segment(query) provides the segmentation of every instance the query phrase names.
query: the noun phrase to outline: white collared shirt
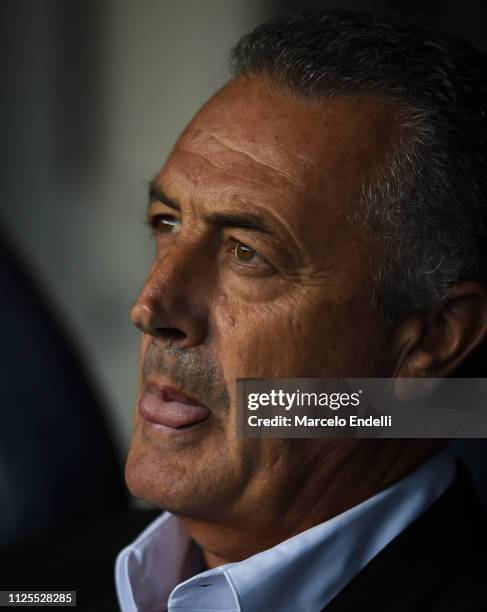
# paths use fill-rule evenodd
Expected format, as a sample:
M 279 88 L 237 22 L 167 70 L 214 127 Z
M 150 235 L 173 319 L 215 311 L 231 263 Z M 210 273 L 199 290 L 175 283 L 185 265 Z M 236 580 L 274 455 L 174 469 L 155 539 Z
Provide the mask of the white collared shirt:
M 201 551 L 189 537 L 175 516 L 166 511 L 148 526 L 134 542 L 121 551 L 117 558 L 115 573 L 117 593 L 122 612 L 275 612 L 320 612 L 372 558 L 431 505 L 450 486 L 455 474 L 455 458 L 449 450 L 444 450 L 397 483 L 350 509 L 273 547 L 237 563 L 230 563 L 211 570 L 201 571 L 204 566 Z

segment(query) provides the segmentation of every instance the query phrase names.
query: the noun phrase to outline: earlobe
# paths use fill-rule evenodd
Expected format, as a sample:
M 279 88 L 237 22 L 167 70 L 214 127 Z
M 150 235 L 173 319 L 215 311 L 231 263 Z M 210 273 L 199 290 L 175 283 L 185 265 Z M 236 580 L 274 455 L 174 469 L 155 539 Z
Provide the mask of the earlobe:
M 421 349 L 417 349 L 412 352 L 407 361 L 407 372 L 405 372 L 405 377 L 423 377 L 430 376 L 430 372 L 434 364 L 434 358 L 432 354 Z

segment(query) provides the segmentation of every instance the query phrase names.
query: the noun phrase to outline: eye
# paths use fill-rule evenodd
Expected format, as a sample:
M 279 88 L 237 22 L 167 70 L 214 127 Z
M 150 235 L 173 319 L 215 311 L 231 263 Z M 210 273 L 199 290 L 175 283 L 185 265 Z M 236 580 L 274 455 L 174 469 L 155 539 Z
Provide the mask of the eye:
M 181 228 L 181 224 L 180 220 L 171 215 L 165 214 L 157 214 L 149 217 L 148 224 L 154 234 L 164 234 L 175 233 L 179 232 Z
M 256 277 L 267 276 L 275 272 L 274 268 L 266 259 L 253 249 L 245 244 L 235 239 L 231 239 L 229 251 L 234 268 L 240 273 Z
M 252 249 L 246 245 L 240 242 L 237 242 L 234 247 L 234 253 L 235 257 L 239 262 L 244 263 L 250 263 L 255 261 L 261 259 L 259 255 Z

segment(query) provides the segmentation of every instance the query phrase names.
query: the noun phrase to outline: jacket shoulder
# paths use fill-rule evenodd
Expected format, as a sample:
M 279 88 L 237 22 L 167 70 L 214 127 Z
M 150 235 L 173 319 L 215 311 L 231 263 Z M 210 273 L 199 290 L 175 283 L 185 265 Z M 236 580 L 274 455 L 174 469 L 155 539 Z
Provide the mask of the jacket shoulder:
M 475 493 L 466 468 L 459 463 L 455 480 L 445 493 L 416 520 L 384 548 L 326 607 L 326 612 L 349 612 L 356 610 L 365 603 L 374 607 L 375 612 L 445 612 L 479 610 L 478 602 L 484 588 L 487 563 L 485 552 L 487 544 L 487 514 Z

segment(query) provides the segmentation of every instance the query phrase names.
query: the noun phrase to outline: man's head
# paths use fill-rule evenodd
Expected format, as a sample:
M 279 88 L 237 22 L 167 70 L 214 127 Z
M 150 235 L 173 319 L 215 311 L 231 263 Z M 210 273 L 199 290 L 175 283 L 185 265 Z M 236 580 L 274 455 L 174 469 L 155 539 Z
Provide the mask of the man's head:
M 212 521 L 227 525 L 243 525 L 250 519 L 264 525 L 280 514 L 289 534 L 301 499 L 317 506 L 327 485 L 324 473 L 333 469 L 352 474 L 353 452 L 360 447 L 362 456 L 398 452 L 398 442 L 237 439 L 235 421 L 235 378 L 447 376 L 481 340 L 486 331 L 487 293 L 479 279 L 485 278 L 485 258 L 481 257 L 487 173 L 485 60 L 472 49 L 424 29 L 362 15 L 334 12 L 309 14 L 266 24 L 243 39 L 234 51 L 235 77 L 207 103 L 182 134 L 164 167 L 151 184 L 149 215 L 157 251 L 145 284 L 132 311 L 133 322 L 142 332 L 138 402 L 126 473 L 129 486 L 136 495 L 194 521 Z M 162 403 L 170 408 L 166 427 L 152 423 Z M 357 500 L 364 496 L 360 483 L 354 483 Z M 310 508 L 307 526 L 320 515 Z M 377 468 L 377 487 L 386 476 Z

